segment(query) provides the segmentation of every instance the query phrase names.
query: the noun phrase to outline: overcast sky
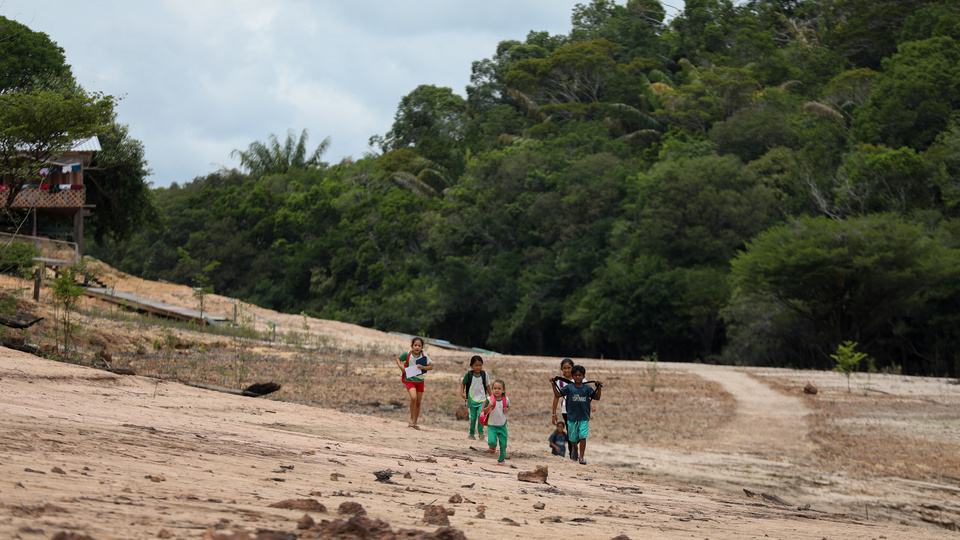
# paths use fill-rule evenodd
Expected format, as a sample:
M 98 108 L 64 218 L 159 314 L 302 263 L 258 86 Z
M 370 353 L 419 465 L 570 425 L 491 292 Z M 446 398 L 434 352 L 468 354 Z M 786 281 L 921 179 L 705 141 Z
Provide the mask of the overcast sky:
M 370 136 L 388 132 L 400 99 L 422 83 L 444 86 L 465 97 L 472 61 L 492 57 L 500 40 L 523 40 L 530 30 L 568 34 L 572 9 L 580 0 L 488 0 L 469 2 L 439 0 L 0 0 L 0 14 L 46 34 L 63 49 L 77 81 L 86 89 L 124 97 L 117 108 L 120 122 L 130 125 L 131 135 L 144 143 L 154 187 L 182 184 L 220 168 L 240 165 L 229 153 L 276 133 L 283 141 L 288 129 L 308 129 L 310 150 L 330 135 L 332 142 L 323 160 L 334 163 L 347 156 L 363 157 Z

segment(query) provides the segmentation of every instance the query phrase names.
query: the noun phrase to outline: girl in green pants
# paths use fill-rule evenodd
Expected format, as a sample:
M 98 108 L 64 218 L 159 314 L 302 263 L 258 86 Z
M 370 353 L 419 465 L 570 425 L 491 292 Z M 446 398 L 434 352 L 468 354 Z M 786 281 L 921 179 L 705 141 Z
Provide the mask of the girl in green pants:
M 501 380 L 495 380 L 492 386 L 492 395 L 485 403 L 482 412 L 487 414 L 488 439 L 489 453 L 494 454 L 499 443 L 500 450 L 498 465 L 505 465 L 505 461 L 507 441 L 507 414 L 510 408 L 510 402 L 505 393 L 505 383 Z
M 483 370 L 483 359 L 478 355 L 471 357 L 470 364 L 471 370 L 467 372 L 461 382 L 461 398 L 466 400 L 470 415 L 470 423 L 469 438 L 474 439 L 475 432 L 479 440 L 483 438 L 483 425 L 478 420 L 481 408 L 490 392 L 490 387 L 487 383 L 486 374 Z

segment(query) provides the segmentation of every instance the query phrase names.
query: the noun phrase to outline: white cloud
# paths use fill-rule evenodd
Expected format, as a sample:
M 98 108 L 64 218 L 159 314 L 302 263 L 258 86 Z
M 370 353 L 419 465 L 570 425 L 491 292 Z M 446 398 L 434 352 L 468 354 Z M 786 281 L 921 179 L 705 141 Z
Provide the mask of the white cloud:
M 106 0 L 1 0 L 0 14 L 47 34 L 64 49 L 77 80 L 86 88 L 125 97 L 118 107 L 119 120 L 130 125 L 131 134 L 143 142 L 156 187 L 188 182 L 222 166 L 237 166 L 228 153 L 274 134 L 284 137 L 288 129 L 308 129 L 312 145 L 331 135 L 332 144 L 324 159 L 333 163 L 346 156 L 361 157 L 367 150 L 368 137 L 388 131 L 400 99 L 420 84 L 447 86 L 464 96 L 472 61 L 491 57 L 499 40 L 524 39 L 530 30 L 545 30 L 555 34 L 569 32 L 572 7 L 581 0 L 488 0 L 480 5 L 443 0 L 168 0 L 145 2 Z

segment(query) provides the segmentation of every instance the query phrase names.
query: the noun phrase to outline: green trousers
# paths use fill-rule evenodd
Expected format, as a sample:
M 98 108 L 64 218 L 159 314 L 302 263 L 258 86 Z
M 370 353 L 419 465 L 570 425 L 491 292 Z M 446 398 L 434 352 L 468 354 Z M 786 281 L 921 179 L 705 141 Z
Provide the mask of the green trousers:
M 496 449 L 499 443 L 500 452 L 498 461 L 501 462 L 505 461 L 507 441 L 507 426 L 506 424 L 502 426 L 496 426 L 488 425 L 488 447 Z
M 479 423 L 478 418 L 483 405 L 482 401 L 475 406 L 471 405 L 468 406 L 470 415 L 470 429 L 469 434 L 472 438 L 475 434 L 482 436 L 483 434 L 483 425 Z

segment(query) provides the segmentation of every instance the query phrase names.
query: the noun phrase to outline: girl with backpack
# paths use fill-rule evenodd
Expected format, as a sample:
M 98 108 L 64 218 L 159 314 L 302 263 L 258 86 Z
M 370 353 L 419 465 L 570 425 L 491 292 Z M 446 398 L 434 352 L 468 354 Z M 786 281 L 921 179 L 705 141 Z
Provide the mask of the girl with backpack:
M 492 394 L 485 402 L 481 412 L 482 416 L 481 422 L 486 424 L 488 428 L 488 453 L 495 454 L 499 443 L 500 450 L 498 465 L 505 466 L 505 461 L 507 441 L 507 414 L 510 408 L 510 402 L 505 393 L 505 383 L 501 380 L 495 380 L 492 386 Z
M 486 374 L 482 369 L 484 360 L 478 355 L 474 355 L 470 361 L 471 370 L 466 373 L 461 382 L 461 398 L 466 400 L 470 415 L 469 439 L 475 439 L 475 432 L 478 439 L 483 438 L 483 425 L 477 421 L 484 402 L 491 393 Z

